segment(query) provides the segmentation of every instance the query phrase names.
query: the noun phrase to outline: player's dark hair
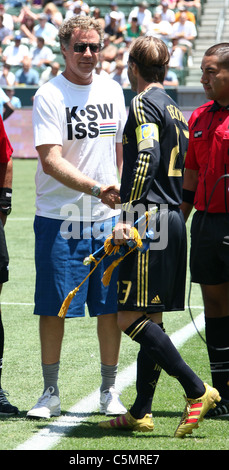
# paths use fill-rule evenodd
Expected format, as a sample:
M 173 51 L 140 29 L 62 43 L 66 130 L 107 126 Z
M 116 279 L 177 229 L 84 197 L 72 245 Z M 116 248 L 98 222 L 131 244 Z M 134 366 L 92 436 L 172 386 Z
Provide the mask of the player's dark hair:
M 223 42 L 225 43 L 219 43 L 208 48 L 204 55 L 206 56 L 210 56 L 214 55 L 218 57 L 220 65 L 226 68 L 229 68 L 229 43 L 227 42 Z
M 165 68 L 168 63 L 170 58 L 168 49 L 165 43 L 161 40 L 157 38 L 149 36 L 139 37 L 135 40 L 131 46 L 129 56 L 129 61 L 135 62 L 139 69 L 140 74 L 145 81 L 151 83 L 157 83 L 155 82 L 163 83 L 165 75 Z

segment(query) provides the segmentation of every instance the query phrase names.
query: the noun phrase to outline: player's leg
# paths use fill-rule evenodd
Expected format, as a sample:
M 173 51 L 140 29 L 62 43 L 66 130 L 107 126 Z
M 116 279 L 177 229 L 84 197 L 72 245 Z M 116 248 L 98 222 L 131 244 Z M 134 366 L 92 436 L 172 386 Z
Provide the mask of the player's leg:
M 202 292 L 205 309 L 205 326 L 207 346 L 211 372 L 213 386 L 219 390 L 222 399 L 216 409 L 209 412 L 207 417 L 225 416 L 229 416 L 229 282 L 217 285 L 201 285 Z
M 161 372 L 161 368 L 155 360 L 153 363 L 152 359 L 148 355 L 144 347 L 141 346 L 137 358 L 137 366 L 136 389 L 137 392 L 134 404 L 131 406 L 130 411 L 131 415 L 136 419 L 142 419 L 147 414 L 151 413 L 153 399 L 156 388 Z M 159 325 L 163 329 L 162 317 L 162 313 L 157 313 L 152 316 L 152 321 Z
M 68 269 L 68 253 L 69 249 L 68 242 L 61 236 L 60 229 L 61 221 L 57 221 L 40 217 L 36 217 L 34 226 L 36 238 L 35 251 L 36 273 L 35 306 L 34 313 L 40 316 L 40 332 L 41 354 L 42 369 L 44 386 L 43 393 L 35 405 L 26 415 L 30 418 L 49 418 L 52 416 L 59 416 L 61 412 L 58 384 L 58 379 L 61 349 L 64 332 L 64 320 L 57 316 L 65 296 L 69 293 L 63 290 L 67 284 L 68 276 L 71 277 L 71 269 Z
M 13 415 L 18 414 L 18 408 L 10 404 L 7 398 L 9 392 L 5 392 L 2 388 L 2 378 L 3 364 L 4 342 L 4 328 L 2 318 L 2 313 L 0 309 L 0 415 L 6 416 L 9 415 Z M 8 281 L 8 266 L 9 260 L 4 230 L 2 223 L 0 219 L 0 296 L 1 294 L 3 282 L 4 283 Z
M 229 411 L 229 313 L 229 250 L 228 237 L 229 225 L 228 214 L 207 214 L 204 218 L 202 213 L 196 212 L 193 217 L 191 231 L 191 247 L 190 264 L 192 281 L 200 284 L 202 292 L 205 314 L 205 330 L 207 346 L 213 385 L 218 389 L 222 397 L 221 401 L 214 410 L 210 410 L 206 417 L 222 416 L 228 415 Z
M 141 308 L 144 306 L 148 314 L 161 309 L 166 310 L 181 309 L 184 301 L 184 292 L 186 257 L 186 238 L 184 220 L 179 212 L 168 213 L 169 221 L 168 225 L 169 229 L 168 245 L 169 249 L 155 255 L 149 250 L 146 254 L 136 253 L 129 255 L 121 266 L 119 280 L 120 284 L 119 293 L 119 300 L 118 325 L 131 339 L 139 343 L 151 361 L 152 365 L 156 363 L 170 375 L 177 378 L 186 392 L 187 397 L 191 397 L 190 410 L 197 405 L 196 400 L 202 399 L 203 404 L 200 411 L 191 422 L 180 423 L 176 435 L 181 437 L 193 428 L 197 426 L 198 422 L 219 397 L 218 391 L 207 389 L 202 381 L 184 361 L 170 339 L 156 323 L 152 322 Z M 109 422 L 100 423 L 101 427 L 109 428 L 117 428 L 121 427 L 138 430 L 153 430 L 153 425 L 151 415 L 147 413 L 144 418 L 134 417 L 128 412 L 122 419 L 118 418 Z M 162 277 L 162 264 L 166 271 Z M 148 282 L 152 275 L 153 283 Z M 134 310 L 127 308 L 132 305 Z M 172 268 L 171 277 L 169 274 Z
M 117 324 L 117 314 L 97 315 L 97 328 L 100 352 L 101 366 L 101 376 L 102 380 L 100 388 L 100 412 L 107 415 L 117 415 L 125 413 L 127 410 L 123 405 L 115 388 L 116 379 L 118 370 L 118 366 L 121 336 L 121 331 Z
M 118 312 L 118 323 L 121 329 L 133 340 L 139 343 L 145 350 L 147 354 L 151 359 L 153 364 L 154 361 L 171 376 L 175 377 L 180 383 L 186 392 L 187 402 L 183 416 L 179 425 L 175 433 L 175 437 L 182 437 L 187 433 L 191 433 L 193 428 L 196 428 L 208 410 L 215 405 L 215 401 L 219 401 L 220 397 L 218 391 L 205 384 L 201 380 L 184 361 L 169 338 L 158 325 L 154 323 L 145 315 L 140 316 L 137 312 Z M 102 422 L 99 426 L 107 429 L 112 428 L 123 428 L 142 431 L 153 430 L 152 416 L 148 413 L 143 418 L 134 418 L 129 411 L 124 417 L 119 417 L 108 422 Z
M 125 413 L 126 409 L 120 400 L 118 392 L 115 387 L 118 368 L 119 357 L 121 338 L 121 331 L 117 324 L 117 290 L 118 268 L 115 269 L 108 286 L 104 286 L 102 282 L 102 278 L 105 271 L 116 258 L 112 256 L 107 256 L 98 266 L 96 270 L 90 277 L 87 301 L 90 316 L 97 316 L 97 331 L 100 351 L 101 369 L 100 404 L 100 412 L 107 415 L 116 415 Z M 109 219 L 102 223 L 93 224 L 93 251 L 97 250 L 103 245 L 106 238 L 110 234 L 115 223 L 115 218 Z

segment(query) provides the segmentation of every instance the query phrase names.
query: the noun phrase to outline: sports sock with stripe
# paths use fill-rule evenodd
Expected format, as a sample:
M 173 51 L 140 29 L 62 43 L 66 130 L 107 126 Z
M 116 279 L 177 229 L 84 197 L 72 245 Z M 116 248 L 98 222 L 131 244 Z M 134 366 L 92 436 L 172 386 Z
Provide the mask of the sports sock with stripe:
M 208 350 L 208 354 L 210 362 L 211 373 L 213 386 L 217 388 L 220 394 L 224 399 L 229 400 L 229 316 L 218 318 L 205 318 L 205 326 L 206 338 Z
M 125 330 L 125 333 L 142 346 L 152 361 L 152 364 L 156 362 L 167 374 L 176 378 L 180 383 L 184 389 L 187 397 L 195 399 L 201 397 L 205 392 L 205 388 L 203 383 L 201 380 L 184 361 L 166 333 L 164 333 L 160 327 L 144 315 L 136 321 Z

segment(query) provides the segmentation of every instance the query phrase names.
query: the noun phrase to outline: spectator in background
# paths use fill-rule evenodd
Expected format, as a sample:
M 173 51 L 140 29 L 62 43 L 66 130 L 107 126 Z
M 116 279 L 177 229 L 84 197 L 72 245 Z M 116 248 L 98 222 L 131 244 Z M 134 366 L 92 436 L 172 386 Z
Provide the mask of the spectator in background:
M 21 44 L 21 35 L 16 34 L 14 39 L 14 43 L 7 46 L 3 52 L 2 57 L 2 62 L 13 66 L 20 65 L 21 65 L 24 58 L 29 56 L 29 49 L 27 45 L 23 44 Z
M 60 66 L 61 65 L 57 62 L 54 62 L 49 65 L 41 74 L 39 82 L 39 86 L 47 82 L 51 79 L 57 76 L 61 73 Z
M 50 2 L 46 4 L 43 10 L 47 17 L 48 22 L 52 24 L 58 29 L 63 21 L 63 16 L 61 12 L 58 8 L 53 2 Z
M 15 85 L 25 84 L 28 85 L 38 85 L 39 81 L 39 75 L 38 71 L 32 68 L 31 58 L 27 57 L 25 57 L 22 64 L 22 68 L 16 71 L 15 76 Z
M 188 57 L 188 65 L 191 66 L 192 64 L 192 50 L 194 41 L 197 36 L 197 32 L 195 24 L 187 19 L 187 15 L 186 11 L 181 11 L 179 21 L 174 23 L 172 27 L 173 27 L 173 36 L 178 38 L 178 43 L 187 47 Z
M 128 79 L 127 69 L 122 61 L 118 60 L 116 63 L 116 66 L 114 71 L 111 75 L 111 78 L 117 82 L 119 83 L 122 88 L 125 88 L 130 86 L 129 77 Z
M 15 92 L 14 88 L 9 88 L 11 89 L 6 89 L 5 92 L 9 98 L 12 105 L 13 105 L 14 109 L 20 109 L 22 106 L 21 99 L 20 101 L 19 97 L 15 96 Z
M 103 29 L 105 29 L 105 20 L 101 15 L 101 13 L 100 8 L 96 7 L 92 7 L 90 10 L 91 16 L 98 21 L 99 21 L 100 24 Z
M 110 20 L 110 14 L 113 10 L 114 11 L 117 13 L 117 19 L 119 23 L 119 25 L 122 29 L 124 27 L 126 22 L 125 18 L 125 14 L 121 11 L 119 9 L 118 5 L 116 1 L 112 1 L 110 5 L 110 9 L 111 11 L 105 15 L 105 26 L 107 26 L 109 24 Z
M 189 8 L 194 9 L 195 13 L 195 17 L 196 15 L 197 19 L 200 19 L 201 13 L 201 0 L 181 0 L 177 2 L 177 8 L 184 7 L 188 10 Z
M 138 22 L 137 17 L 132 17 L 131 19 L 131 23 L 126 23 L 122 31 L 124 35 L 124 37 L 135 38 L 136 38 L 143 34 L 142 33 L 143 30 L 141 25 L 138 24 Z
M 8 86 L 13 86 L 15 83 L 15 74 L 10 70 L 11 68 L 12 67 L 8 64 L 3 64 L 2 70 L 0 72 L 0 85 L 1 87 Z
M 14 112 L 14 108 L 11 103 L 9 98 L 6 94 L 2 88 L 0 88 L 0 116 L 1 116 L 3 120 L 5 120 Z
M 12 40 L 13 40 L 13 31 L 6 27 L 3 23 L 3 16 L 4 15 L 0 14 L 0 42 L 2 45 L 7 44 Z
M 37 18 L 37 14 L 36 14 L 27 6 L 23 6 L 20 11 L 20 12 L 18 16 L 13 16 L 14 23 L 15 25 L 15 29 L 19 28 L 18 34 L 21 34 L 22 38 L 22 42 L 32 44 L 35 42 L 34 30 L 35 22 Z
M 34 33 L 36 37 L 43 37 L 46 45 L 52 45 L 50 46 L 56 45 L 56 40 L 58 33 L 58 28 L 57 28 L 52 24 L 48 22 L 48 18 L 46 14 L 45 13 L 41 13 L 38 17 L 39 24 L 37 24 L 34 28 Z
M 32 16 L 25 14 L 22 21 L 21 20 L 20 29 L 20 33 L 22 37 L 22 42 L 30 44 L 34 44 L 36 42 L 36 38 L 34 34 L 35 21 Z
M 112 11 L 109 16 L 110 16 L 110 21 L 105 28 L 104 32 L 110 36 L 110 41 L 115 44 L 118 44 L 122 42 L 123 40 L 123 34 L 120 27 L 120 22 L 118 14 L 116 11 Z
M 68 8 L 65 15 L 65 19 L 68 19 L 73 16 L 86 16 L 87 13 L 86 12 L 83 7 L 83 3 L 81 1 L 77 1 L 69 4 Z
M 197 32 L 196 27 L 193 23 L 193 22 L 187 19 L 187 12 L 185 11 L 181 11 L 180 13 L 179 20 L 174 23 L 173 26 L 173 35 L 177 37 L 179 41 L 180 44 L 184 44 L 188 47 L 192 48 L 193 44 L 194 41 L 197 35 Z
M 179 21 L 180 17 L 182 11 L 185 11 L 187 16 L 187 20 L 188 20 L 194 23 L 195 25 L 196 23 L 196 19 L 195 14 L 187 9 L 188 8 L 184 6 L 180 6 L 178 11 L 175 14 L 175 22 Z
M 169 9 L 172 9 L 173 10 L 177 8 L 177 0 L 167 0 L 167 1 L 169 5 Z
M 35 66 L 43 68 L 46 66 L 50 65 L 53 60 L 55 59 L 55 55 L 53 54 L 52 49 L 48 46 L 45 45 L 45 41 L 43 37 L 37 37 L 36 39 L 37 43 L 36 47 L 31 47 L 30 52 L 31 61 L 33 66 Z
M 179 44 L 179 39 L 176 37 L 172 37 L 171 39 L 172 45 L 169 49 L 170 56 L 169 67 L 180 69 L 182 69 L 184 65 L 184 55 L 187 50 L 186 46 L 181 46 L 183 45 Z
M 146 7 L 148 7 L 148 3 L 147 2 L 143 0 L 144 1 L 140 2 L 138 6 L 133 8 L 130 13 L 128 19 L 128 23 L 132 23 L 131 22 L 132 17 L 137 17 L 138 23 L 140 25 L 145 28 L 147 28 L 149 25 L 152 19 L 152 15 L 150 10 Z
M 5 9 L 4 4 L 0 4 L 0 15 L 3 15 L 3 25 L 8 29 L 12 31 L 14 30 L 14 23 L 12 15 L 9 14 L 5 12 Z
M 176 73 L 174 71 L 170 70 L 168 66 L 166 66 L 166 70 L 165 77 L 163 83 L 163 84 L 165 87 L 170 86 L 174 86 L 174 87 L 179 85 L 179 82 Z
M 173 32 L 172 25 L 168 22 L 170 21 L 163 20 L 161 19 L 161 15 L 159 12 L 155 12 L 152 20 L 148 27 L 146 32 L 146 36 L 152 36 L 162 40 L 167 44 L 168 44 Z
M 162 0 L 161 3 L 156 9 L 157 12 L 161 13 L 161 19 L 164 20 L 165 20 L 172 24 L 175 22 L 175 13 L 171 8 L 170 10 L 168 1 L 166 1 Z

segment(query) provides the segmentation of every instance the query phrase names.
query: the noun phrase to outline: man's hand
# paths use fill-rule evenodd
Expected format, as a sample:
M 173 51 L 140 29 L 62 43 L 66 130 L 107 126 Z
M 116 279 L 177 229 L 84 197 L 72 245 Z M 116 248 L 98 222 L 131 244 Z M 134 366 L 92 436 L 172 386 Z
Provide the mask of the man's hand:
M 130 223 L 118 222 L 114 228 L 112 234 L 113 234 L 113 238 L 115 245 L 122 245 L 126 244 L 129 239 L 130 241 L 130 233 L 131 227 L 132 227 Z
M 102 186 L 99 198 L 100 197 L 102 202 L 110 207 L 110 208 L 115 209 L 117 205 L 121 203 L 120 196 L 120 186 L 118 185 L 110 185 L 108 186 Z

